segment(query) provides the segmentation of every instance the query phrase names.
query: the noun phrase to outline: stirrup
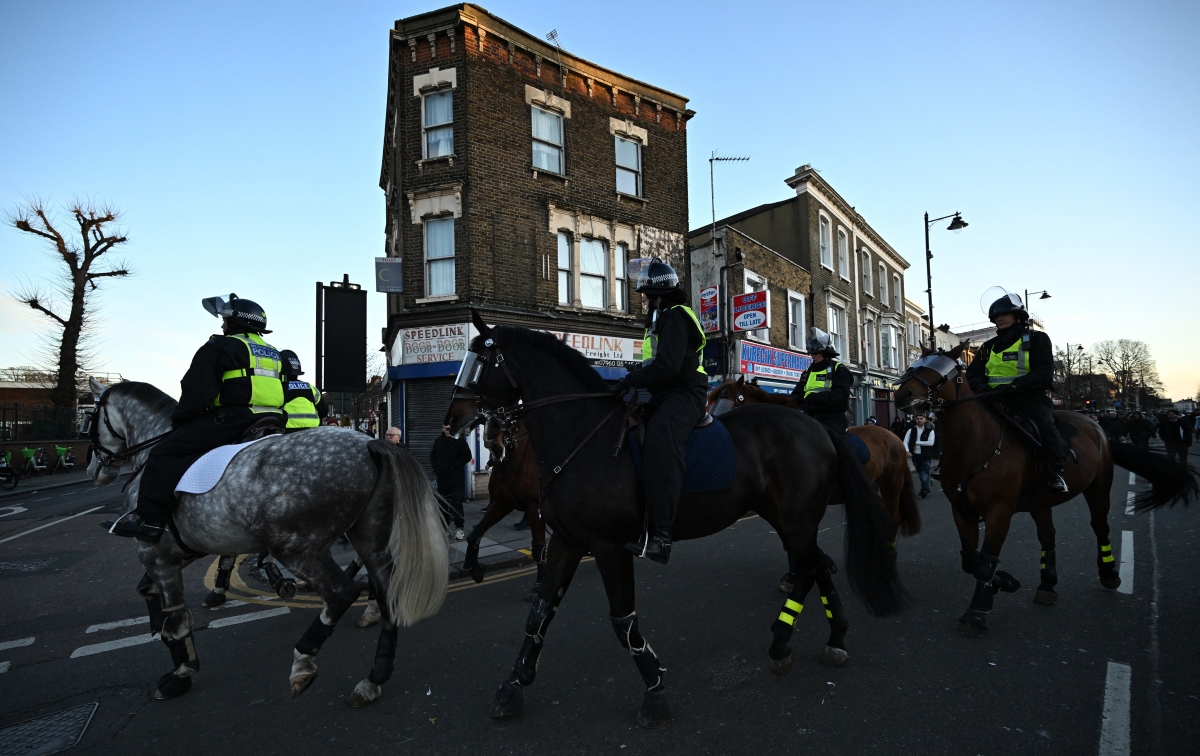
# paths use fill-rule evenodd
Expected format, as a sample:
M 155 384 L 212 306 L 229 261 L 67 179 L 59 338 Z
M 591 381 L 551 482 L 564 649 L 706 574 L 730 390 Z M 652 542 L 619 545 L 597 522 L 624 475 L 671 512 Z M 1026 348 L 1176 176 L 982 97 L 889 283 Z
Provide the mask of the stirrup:
M 132 511 L 119 517 L 114 521 L 105 521 L 100 524 L 107 529 L 110 534 L 126 537 L 134 537 L 139 540 L 151 543 L 159 542 L 167 526 L 154 523 L 145 522 Z
M 1069 487 L 1065 481 L 1061 473 L 1053 473 L 1047 483 L 1052 490 L 1062 493 L 1069 493 Z

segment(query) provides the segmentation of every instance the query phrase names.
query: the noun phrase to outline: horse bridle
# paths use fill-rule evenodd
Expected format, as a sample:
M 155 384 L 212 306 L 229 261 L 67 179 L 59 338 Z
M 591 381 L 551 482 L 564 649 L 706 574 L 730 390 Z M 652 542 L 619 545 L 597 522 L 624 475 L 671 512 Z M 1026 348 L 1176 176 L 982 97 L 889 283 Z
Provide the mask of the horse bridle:
M 950 406 L 977 399 L 977 394 L 962 398 L 961 391 L 964 365 L 959 361 L 941 353 L 924 356 L 913 364 L 896 382 L 901 385 L 909 380 L 915 379 L 925 386 L 927 391 L 925 402 L 928 411 L 939 412 Z M 954 379 L 955 396 L 953 400 L 939 398 L 934 395 L 952 379 Z M 921 368 L 929 368 L 939 375 L 939 379 L 931 383 L 921 374 Z M 935 359 L 941 359 L 951 363 L 940 368 L 935 366 Z
M 127 444 L 129 440 L 114 428 L 109 419 L 107 409 L 107 390 L 96 402 L 94 408 L 85 413 L 84 424 L 89 441 L 88 456 L 89 460 L 94 454 L 101 466 L 110 470 L 117 469 L 142 451 L 154 445 L 173 432 L 173 429 L 145 441 L 129 446 L 121 451 L 114 451 L 103 445 L 100 440 L 97 418 L 103 422 L 109 433 Z M 139 466 L 134 475 L 142 470 Z

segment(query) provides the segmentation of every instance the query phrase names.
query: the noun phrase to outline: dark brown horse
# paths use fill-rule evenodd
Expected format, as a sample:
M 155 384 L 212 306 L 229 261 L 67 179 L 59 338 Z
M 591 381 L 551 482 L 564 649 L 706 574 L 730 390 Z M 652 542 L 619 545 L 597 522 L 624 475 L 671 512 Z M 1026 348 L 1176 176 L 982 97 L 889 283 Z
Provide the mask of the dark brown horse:
M 887 429 L 873 425 L 851 427 L 848 432 L 860 438 L 870 451 L 870 460 L 864 464 L 864 471 L 868 479 L 878 490 L 889 514 L 892 529 L 891 538 L 893 545 L 897 534 L 909 536 L 919 533 L 921 528 L 920 512 L 908 463 L 908 456 L 902 440 Z M 709 405 L 715 405 L 714 414 L 720 414 L 725 407 L 730 409 L 750 404 L 765 403 L 795 407 L 789 396 L 771 393 L 752 383 L 746 383 L 743 376 L 736 381 L 728 380 L 709 393 Z M 842 503 L 836 491 L 831 503 Z
M 462 570 L 469 572 L 476 583 L 483 582 L 484 571 L 478 560 L 479 544 L 484 534 L 494 525 L 515 510 L 523 511 L 528 519 L 532 536 L 531 555 L 538 566 L 538 577 L 527 599 L 531 602 L 540 586 L 543 569 L 541 558 L 545 545 L 545 527 L 539 512 L 540 481 L 537 461 L 531 450 L 529 438 L 522 421 L 518 419 L 508 424 L 488 423 L 486 437 L 491 455 L 491 473 L 488 486 L 490 503 L 482 519 L 467 536 L 467 550 Z
M 959 361 L 962 345 L 946 353 L 925 354 L 901 377 L 895 400 L 905 412 L 937 410 L 945 449 L 941 466 L 941 483 L 950 500 L 962 547 L 962 570 L 975 576 L 976 585 L 969 609 L 959 620 L 958 632 L 973 638 L 986 633 L 986 617 L 997 591 L 1014 592 L 1021 586 L 1012 576 L 996 568 L 1014 513 L 1027 511 L 1034 520 L 1041 549 L 1041 581 L 1034 598 L 1039 605 L 1056 603 L 1055 532 L 1051 509 L 1082 493 L 1087 503 L 1098 545 L 1097 565 L 1102 586 L 1115 590 L 1121 582 L 1109 538 L 1108 514 L 1114 463 L 1150 481 L 1153 490 L 1140 493 L 1135 501 L 1142 509 L 1187 501 L 1199 491 L 1194 470 L 1170 464 L 1164 457 L 1141 451 L 1130 444 L 1112 444 L 1097 424 L 1079 413 L 1059 411 L 1055 415 L 1075 432 L 1067 434 L 1071 453 L 1067 456 L 1064 475 L 1070 491 L 1062 495 L 1045 486 L 1048 470 L 1033 447 L 1014 424 L 989 408 L 990 394 L 974 395 L 964 378 L 965 366 Z M 985 523 L 983 546 L 979 549 L 979 522 Z

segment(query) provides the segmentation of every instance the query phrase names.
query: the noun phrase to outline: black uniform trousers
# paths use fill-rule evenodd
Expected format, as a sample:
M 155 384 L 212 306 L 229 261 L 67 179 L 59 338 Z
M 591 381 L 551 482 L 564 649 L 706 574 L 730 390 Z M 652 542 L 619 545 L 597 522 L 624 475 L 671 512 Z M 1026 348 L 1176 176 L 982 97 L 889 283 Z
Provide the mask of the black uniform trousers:
M 651 402 L 653 413 L 647 423 L 643 467 L 644 484 L 651 525 L 666 527 L 673 523 L 681 493 L 685 471 L 685 447 L 690 432 L 704 416 L 706 404 L 706 392 L 703 386 L 685 390 L 674 390 L 654 397 Z
M 1054 425 L 1054 410 L 1052 400 L 1043 392 L 1014 390 L 1005 393 L 999 401 L 1003 407 L 1013 413 L 1029 419 L 1038 428 L 1045 451 L 1061 463 L 1067 453 L 1067 447 Z
M 846 412 L 841 412 L 808 413 L 812 417 L 823 425 L 831 429 L 839 437 L 845 437 L 848 429 L 848 421 Z
M 465 524 L 463 505 L 465 492 L 464 487 L 464 466 L 446 470 L 435 470 L 435 475 L 438 493 L 445 499 L 449 507 L 449 511 L 443 513 L 448 525 L 452 520 L 457 528 L 463 528 Z
M 157 523 L 166 523 L 175 507 L 175 487 L 186 471 L 200 456 L 221 445 L 236 443 L 253 423 L 263 415 L 253 413 L 247 408 L 214 408 L 180 426 L 152 448 L 141 476 L 136 512 L 144 520 Z

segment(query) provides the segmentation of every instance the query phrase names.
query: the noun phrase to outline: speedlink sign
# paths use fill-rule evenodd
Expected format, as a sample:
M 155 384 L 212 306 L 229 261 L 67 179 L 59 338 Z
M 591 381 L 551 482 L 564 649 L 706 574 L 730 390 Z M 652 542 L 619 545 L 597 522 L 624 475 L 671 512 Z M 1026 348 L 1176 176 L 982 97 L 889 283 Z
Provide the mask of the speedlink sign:
M 732 296 L 733 331 L 748 331 L 770 327 L 769 314 L 768 293 L 766 290 L 736 295 Z

